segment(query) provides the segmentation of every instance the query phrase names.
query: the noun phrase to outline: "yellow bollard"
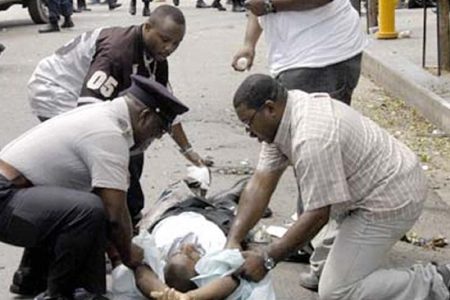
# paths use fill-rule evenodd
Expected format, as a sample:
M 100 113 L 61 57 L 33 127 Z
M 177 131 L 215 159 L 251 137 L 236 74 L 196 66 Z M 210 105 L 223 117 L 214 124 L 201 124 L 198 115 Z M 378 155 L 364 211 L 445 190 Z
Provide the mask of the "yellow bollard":
M 379 30 L 376 35 L 378 39 L 393 39 L 397 38 L 398 34 L 395 30 L 395 14 L 396 0 L 379 0 Z M 375 0 L 370 0 L 373 1 Z

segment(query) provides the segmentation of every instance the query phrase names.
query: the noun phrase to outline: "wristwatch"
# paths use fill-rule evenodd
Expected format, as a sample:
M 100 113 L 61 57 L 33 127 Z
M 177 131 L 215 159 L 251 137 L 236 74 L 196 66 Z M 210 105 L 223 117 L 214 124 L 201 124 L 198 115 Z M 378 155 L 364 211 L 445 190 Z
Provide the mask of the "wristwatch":
M 273 269 L 276 265 L 276 264 L 273 258 L 268 255 L 267 251 L 264 251 L 263 254 L 264 262 L 264 266 L 267 271 L 269 271 Z
M 265 12 L 267 14 L 272 13 L 276 13 L 276 9 L 273 3 L 273 0 L 264 0 Z

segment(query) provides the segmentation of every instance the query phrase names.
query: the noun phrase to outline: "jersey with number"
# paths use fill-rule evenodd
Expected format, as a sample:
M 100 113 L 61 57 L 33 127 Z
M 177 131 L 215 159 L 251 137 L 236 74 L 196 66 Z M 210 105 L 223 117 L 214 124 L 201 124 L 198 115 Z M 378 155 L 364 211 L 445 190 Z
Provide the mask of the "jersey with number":
M 168 61 L 158 62 L 153 60 L 146 51 L 143 40 L 141 26 L 132 26 L 130 27 L 117 27 L 101 28 L 84 33 L 57 50 L 54 54 L 40 61 L 28 84 L 28 94 L 33 113 L 38 116 L 50 118 L 75 108 L 78 104 L 79 97 L 87 96 L 102 100 L 109 100 L 117 97 L 120 92 L 129 87 L 131 83 L 130 74 L 137 74 L 152 78 L 166 86 L 168 82 Z

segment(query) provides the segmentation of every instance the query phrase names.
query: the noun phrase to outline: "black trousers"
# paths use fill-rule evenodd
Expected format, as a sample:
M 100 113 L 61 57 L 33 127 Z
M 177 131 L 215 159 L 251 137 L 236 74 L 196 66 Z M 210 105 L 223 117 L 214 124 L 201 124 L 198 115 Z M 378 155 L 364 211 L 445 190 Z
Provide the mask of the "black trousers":
M 106 243 L 106 217 L 102 201 L 99 197 L 93 194 L 60 187 L 41 186 L 17 189 L 4 177 L 0 175 L 0 241 L 13 245 L 27 248 L 26 253 L 31 260 L 30 265 L 35 272 L 39 272 L 38 277 L 47 277 L 47 289 L 52 293 L 58 293 L 70 296 L 75 288 L 82 287 L 93 293 L 105 293 L 106 287 L 106 280 L 104 255 Z
M 360 75 L 362 54 L 359 54 L 347 60 L 335 64 L 320 68 L 297 68 L 284 71 L 279 74 L 276 79 L 284 85 L 288 90 L 297 89 L 310 93 L 317 92 L 324 92 L 330 94 L 331 97 L 350 105 L 353 91 L 357 85 Z

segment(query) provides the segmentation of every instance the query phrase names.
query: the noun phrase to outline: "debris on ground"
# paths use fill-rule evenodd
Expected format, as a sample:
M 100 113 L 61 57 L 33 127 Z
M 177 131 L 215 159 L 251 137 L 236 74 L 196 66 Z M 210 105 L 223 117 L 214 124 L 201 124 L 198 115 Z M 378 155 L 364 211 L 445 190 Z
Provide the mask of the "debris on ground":
M 427 238 L 421 237 L 415 232 L 411 231 L 406 234 L 406 235 L 402 237 L 401 241 L 409 243 L 413 245 L 433 250 L 436 250 L 436 248 L 442 248 L 448 245 L 448 243 L 447 238 L 441 235 L 436 236 L 431 238 Z

